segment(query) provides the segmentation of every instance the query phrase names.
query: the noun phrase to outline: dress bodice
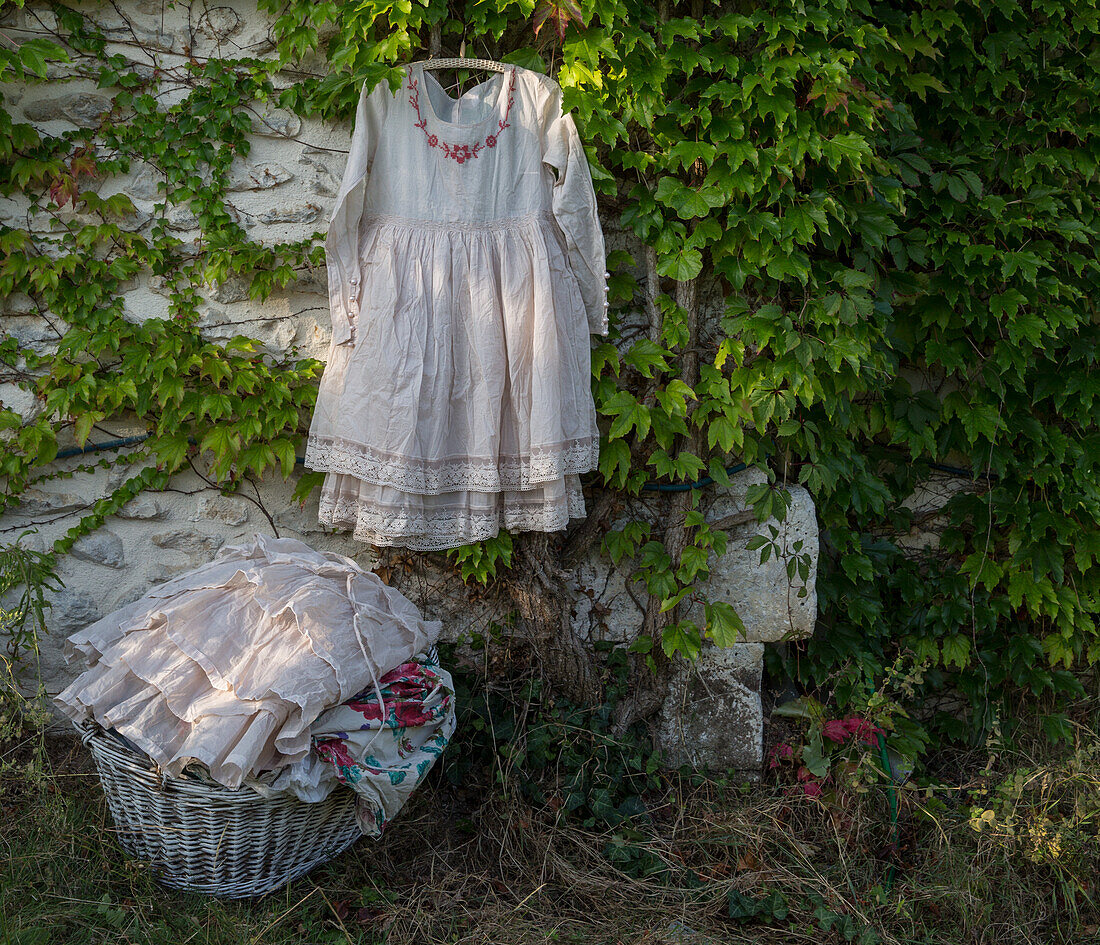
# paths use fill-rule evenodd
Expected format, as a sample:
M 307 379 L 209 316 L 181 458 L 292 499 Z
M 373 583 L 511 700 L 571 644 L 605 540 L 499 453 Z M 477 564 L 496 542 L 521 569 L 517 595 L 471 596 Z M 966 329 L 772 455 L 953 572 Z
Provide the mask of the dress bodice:
M 446 94 L 432 73 L 417 67 L 409 70 L 399 91 L 385 103 L 365 196 L 365 211 L 437 222 L 448 221 L 475 224 L 552 210 L 554 174 L 545 161 L 539 114 L 547 90 L 525 70 L 522 80 L 518 67 L 496 75 L 455 99 Z

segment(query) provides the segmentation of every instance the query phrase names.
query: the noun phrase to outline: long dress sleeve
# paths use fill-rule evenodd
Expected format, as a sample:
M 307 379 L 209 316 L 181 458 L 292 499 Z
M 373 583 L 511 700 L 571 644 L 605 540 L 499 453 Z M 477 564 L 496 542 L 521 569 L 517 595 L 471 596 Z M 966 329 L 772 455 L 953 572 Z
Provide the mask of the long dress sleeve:
M 341 184 L 330 220 L 325 244 L 333 339 L 334 344 L 354 343 L 360 301 L 361 279 L 359 252 L 359 232 L 367 180 L 385 114 L 387 101 L 393 99 L 387 83 L 382 81 L 368 91 L 365 85 L 358 104 L 351 145 Z
M 543 113 L 543 161 L 556 172 L 552 201 L 553 214 L 565 237 L 569 264 L 577 279 L 587 314 L 590 330 L 594 333 L 604 334 L 608 329 L 607 277 L 605 244 L 597 211 L 596 198 L 587 157 L 571 115 L 562 113 L 562 96 L 560 88 L 554 86 L 545 103 Z

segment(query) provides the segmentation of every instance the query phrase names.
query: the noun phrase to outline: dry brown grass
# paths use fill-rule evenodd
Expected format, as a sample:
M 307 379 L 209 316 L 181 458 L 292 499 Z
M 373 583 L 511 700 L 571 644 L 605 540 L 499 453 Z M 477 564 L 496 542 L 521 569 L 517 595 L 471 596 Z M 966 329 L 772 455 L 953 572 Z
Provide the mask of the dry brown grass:
M 362 840 L 346 854 L 280 893 L 252 903 L 221 903 L 161 890 L 142 866 L 126 861 L 115 843 L 90 760 L 81 744 L 68 736 L 51 740 L 51 771 L 37 787 L 11 777 L 1 780 L 3 873 L 0 877 L 0 941 L 18 943 L 254 943 L 260 945 L 385 942 L 389 945 L 524 945 L 551 941 L 619 945 L 711 945 L 715 943 L 815 943 L 846 942 L 1027 945 L 1098 942 L 1095 894 L 1057 863 L 1036 863 L 972 830 L 961 790 L 941 788 L 934 803 L 916 791 L 902 791 L 900 850 L 890 852 L 891 829 L 882 792 L 811 800 L 788 794 L 785 786 L 668 777 L 647 798 L 650 821 L 603 830 L 584 826 L 556 804 L 533 804 L 501 767 L 469 774 L 461 787 L 436 773 L 380 842 Z M 734 921 L 728 913 L 731 890 L 755 897 L 779 890 L 790 912 Z M 615 867 L 605 850 L 627 843 L 653 873 L 631 875 Z M 968 789 L 997 775 L 986 770 L 967 776 Z M 892 888 L 885 888 L 890 864 L 898 868 Z

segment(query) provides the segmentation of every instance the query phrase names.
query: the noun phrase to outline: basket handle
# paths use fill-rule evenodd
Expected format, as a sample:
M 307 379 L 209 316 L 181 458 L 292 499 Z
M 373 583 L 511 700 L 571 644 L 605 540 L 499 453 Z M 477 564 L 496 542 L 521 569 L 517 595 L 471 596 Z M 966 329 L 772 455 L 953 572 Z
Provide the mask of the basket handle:
M 74 724 L 79 733 L 82 744 L 88 746 L 92 739 L 106 734 L 105 730 L 92 717 Z M 168 782 L 172 776 L 168 773 L 153 759 L 149 758 L 153 772 L 157 776 L 157 790 L 164 793 Z

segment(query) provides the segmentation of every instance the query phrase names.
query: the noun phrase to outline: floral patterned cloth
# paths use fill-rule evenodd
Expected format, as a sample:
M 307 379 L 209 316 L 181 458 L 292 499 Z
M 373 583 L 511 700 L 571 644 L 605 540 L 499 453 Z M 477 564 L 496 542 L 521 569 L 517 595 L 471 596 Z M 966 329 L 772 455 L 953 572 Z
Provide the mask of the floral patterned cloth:
M 311 728 L 313 751 L 308 758 L 284 769 L 270 787 L 275 790 L 291 790 L 304 800 L 318 801 L 343 783 L 359 794 L 358 815 L 361 829 L 369 836 L 379 836 L 427 774 L 449 742 L 456 726 L 455 697 L 451 676 L 427 655 L 421 655 L 384 674 L 379 681 L 383 701 L 380 708 L 377 690 L 370 688 L 322 714 Z

